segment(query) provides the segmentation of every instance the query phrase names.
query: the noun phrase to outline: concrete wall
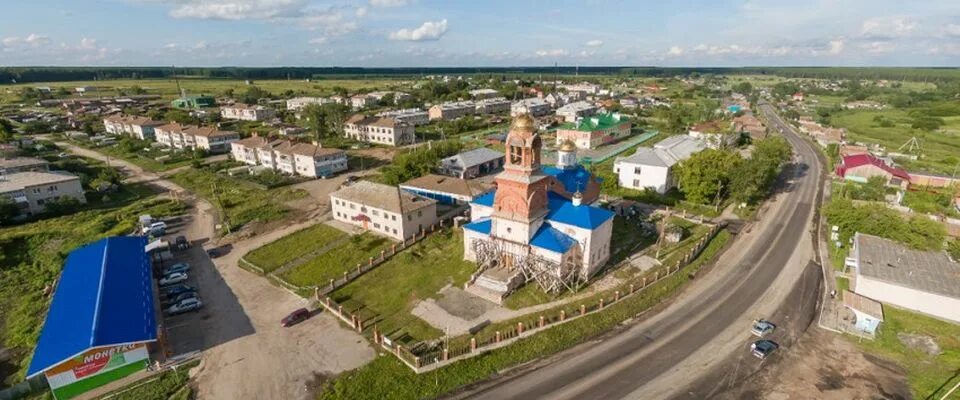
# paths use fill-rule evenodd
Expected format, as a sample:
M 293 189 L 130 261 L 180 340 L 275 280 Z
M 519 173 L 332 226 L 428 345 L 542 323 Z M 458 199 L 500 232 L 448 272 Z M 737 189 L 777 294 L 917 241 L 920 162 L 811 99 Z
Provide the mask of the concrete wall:
M 960 299 L 904 287 L 896 285 L 861 275 L 858 270 L 855 292 L 878 301 L 960 323 Z
M 665 193 L 674 186 L 671 169 L 667 167 L 644 165 L 622 162 L 617 162 L 614 166 L 620 186 L 633 189 L 640 190 L 650 187 L 662 194 Z M 635 173 L 636 167 L 640 167 L 640 174 Z

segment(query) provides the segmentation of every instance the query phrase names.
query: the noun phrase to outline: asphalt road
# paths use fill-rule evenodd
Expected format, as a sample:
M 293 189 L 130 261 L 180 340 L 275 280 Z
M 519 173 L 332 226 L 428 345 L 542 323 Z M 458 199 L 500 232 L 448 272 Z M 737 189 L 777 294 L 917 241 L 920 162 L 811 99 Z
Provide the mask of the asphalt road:
M 809 231 L 819 184 L 820 167 L 813 149 L 767 107 L 760 107 L 775 130 L 784 131 L 796 154 L 796 162 L 775 210 L 763 216 L 754 240 L 737 239 L 731 250 L 722 255 L 718 265 L 728 261 L 732 263 L 728 268 L 718 268 L 688 290 L 698 293 L 678 300 L 657 315 L 640 322 L 612 337 L 579 346 L 545 362 L 467 389 L 454 397 L 484 399 L 532 398 L 573 399 L 657 398 L 681 396 L 697 381 L 714 373 L 721 365 L 699 368 L 685 367 L 691 365 L 707 365 L 709 360 L 727 360 L 735 349 L 745 350 L 740 343 L 733 343 L 720 333 L 731 328 L 748 331 L 743 319 L 762 308 L 774 311 L 802 280 L 801 275 L 812 253 Z M 767 299 L 778 298 L 776 305 L 760 304 L 760 299 Z M 806 255 L 807 259 L 797 260 L 796 254 Z M 786 271 L 788 264 L 793 271 Z

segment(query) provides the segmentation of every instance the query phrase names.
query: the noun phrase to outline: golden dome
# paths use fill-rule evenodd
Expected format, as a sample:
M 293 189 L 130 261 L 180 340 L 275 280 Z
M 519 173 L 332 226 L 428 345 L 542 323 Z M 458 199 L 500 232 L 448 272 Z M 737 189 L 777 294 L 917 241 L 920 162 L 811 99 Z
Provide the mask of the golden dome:
M 567 152 L 571 152 L 576 151 L 576 146 L 573 142 L 569 140 L 564 140 L 559 149 L 560 151 Z
M 521 114 L 513 118 L 510 130 L 513 131 L 521 131 L 532 132 L 535 130 L 534 121 L 532 117 L 528 114 Z

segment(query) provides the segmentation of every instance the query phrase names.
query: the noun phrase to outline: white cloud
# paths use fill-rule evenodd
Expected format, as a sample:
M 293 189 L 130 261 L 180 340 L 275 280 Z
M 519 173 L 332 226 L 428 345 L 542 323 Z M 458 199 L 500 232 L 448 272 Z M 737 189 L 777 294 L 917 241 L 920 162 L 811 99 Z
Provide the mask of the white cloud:
M 285 17 L 292 17 L 301 15 L 304 11 L 305 4 L 304 0 L 172 0 L 174 6 L 169 13 L 173 18 L 187 18 L 237 20 L 262 19 L 267 20 Z
M 31 33 L 23 41 L 31 45 L 38 45 L 47 43 L 51 40 L 48 36 Z
M 410 0 L 369 0 L 369 4 L 373 7 L 383 8 L 392 7 L 399 7 L 404 6 L 410 3 Z
M 5 46 L 13 46 L 20 42 L 21 39 L 17 37 L 4 37 L 0 42 L 1 43 Z
M 828 53 L 834 55 L 839 54 L 843 51 L 844 47 L 844 41 L 841 39 L 837 39 L 829 42 L 829 48 Z
M 359 7 L 355 10 L 355 14 L 358 18 L 362 18 L 367 15 L 368 9 L 365 7 Z
M 883 17 L 867 19 L 863 22 L 860 33 L 862 37 L 870 39 L 890 39 L 907 36 L 914 32 L 915 28 L 917 27 L 917 23 L 904 17 Z
M 860 45 L 861 48 L 872 54 L 881 54 L 890 52 L 894 50 L 896 46 L 890 42 L 882 41 L 876 41 L 865 43 Z
M 97 41 L 96 39 L 88 38 L 85 37 L 81 39 L 80 44 L 80 48 L 85 49 L 93 49 L 97 47 Z
M 389 34 L 389 40 L 408 41 L 416 41 L 437 40 L 445 34 L 448 27 L 448 23 L 446 19 L 434 22 L 430 21 L 426 22 L 419 27 L 411 30 L 405 28 Z
M 672 56 L 678 56 L 684 54 L 684 49 L 681 47 L 676 45 L 671 47 L 670 48 L 667 53 L 667 55 Z
M 554 49 L 546 50 L 542 49 L 535 52 L 536 56 L 541 57 L 564 57 L 569 54 L 567 50 L 563 49 Z
M 311 39 L 307 42 L 310 44 L 318 45 L 319 44 L 325 44 L 329 41 L 327 37 L 318 37 L 316 38 Z
M 590 40 L 585 43 L 586 46 L 593 47 L 599 47 L 603 45 L 603 41 L 595 39 L 594 40 Z
M 949 24 L 945 26 L 944 26 L 942 32 L 943 30 L 943 33 L 949 36 L 960 37 L 960 24 Z

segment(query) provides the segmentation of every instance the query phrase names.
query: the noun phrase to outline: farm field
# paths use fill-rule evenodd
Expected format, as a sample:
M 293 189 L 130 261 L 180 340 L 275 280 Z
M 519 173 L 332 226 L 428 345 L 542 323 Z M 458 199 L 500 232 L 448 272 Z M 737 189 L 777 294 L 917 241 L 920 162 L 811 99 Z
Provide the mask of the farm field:
M 322 223 L 298 231 L 249 252 L 243 258 L 267 272 L 271 272 L 286 264 L 315 251 L 319 250 L 331 243 L 346 237 L 346 233 Z

